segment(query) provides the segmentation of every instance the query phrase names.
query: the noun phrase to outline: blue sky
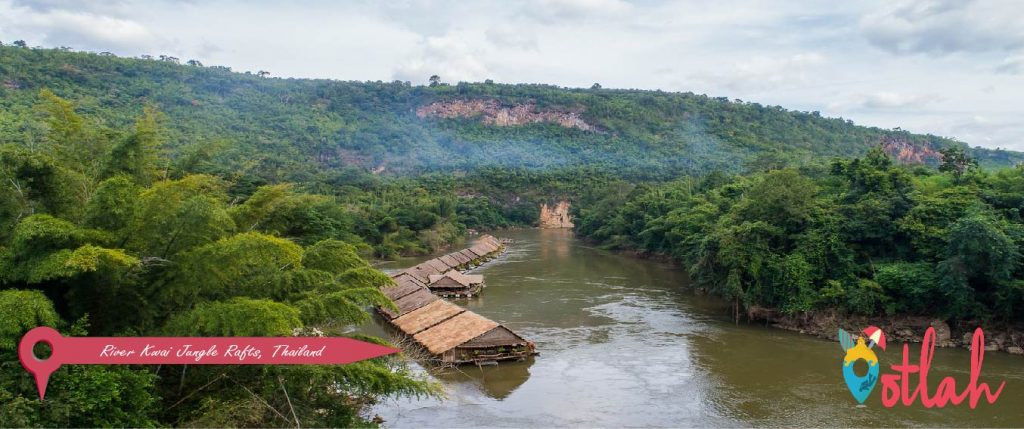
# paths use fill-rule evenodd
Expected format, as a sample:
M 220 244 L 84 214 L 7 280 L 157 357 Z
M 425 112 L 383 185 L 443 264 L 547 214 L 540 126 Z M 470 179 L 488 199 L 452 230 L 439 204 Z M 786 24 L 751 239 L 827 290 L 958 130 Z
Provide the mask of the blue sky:
M 165 54 L 245 71 L 266 70 L 279 77 L 309 77 L 351 80 L 405 80 L 423 84 L 432 73 L 449 82 L 492 80 L 509 83 L 546 83 L 567 86 L 589 86 L 596 81 L 607 87 L 656 89 L 704 93 L 842 117 L 864 124 L 954 137 L 976 146 L 1024 149 L 1024 1 L 864 1 L 850 2 L 700 1 L 548 0 L 452 2 L 406 0 L 394 2 L 146 1 L 124 0 L 100 3 L 57 0 L 0 0 L 0 41 L 26 40 L 30 45 L 114 53 L 126 56 Z

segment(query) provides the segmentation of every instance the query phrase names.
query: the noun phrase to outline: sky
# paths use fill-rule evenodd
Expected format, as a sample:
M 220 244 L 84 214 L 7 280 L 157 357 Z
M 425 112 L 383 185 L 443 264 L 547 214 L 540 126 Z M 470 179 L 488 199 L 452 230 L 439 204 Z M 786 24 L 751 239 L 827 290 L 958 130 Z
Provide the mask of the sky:
M 542 83 L 573 87 L 633 88 L 702 93 L 850 119 L 860 124 L 954 137 L 974 146 L 1024 150 L 1024 2 L 1015 0 L 863 1 L 797 1 L 735 0 L 670 2 L 653 0 L 391 1 L 154 1 L 0 0 L 0 41 L 25 40 L 30 46 L 59 47 L 129 56 L 164 54 L 244 71 L 268 70 L 272 76 L 371 81 L 401 80 L 423 85 L 435 73 L 446 82 L 495 80 L 504 83 Z

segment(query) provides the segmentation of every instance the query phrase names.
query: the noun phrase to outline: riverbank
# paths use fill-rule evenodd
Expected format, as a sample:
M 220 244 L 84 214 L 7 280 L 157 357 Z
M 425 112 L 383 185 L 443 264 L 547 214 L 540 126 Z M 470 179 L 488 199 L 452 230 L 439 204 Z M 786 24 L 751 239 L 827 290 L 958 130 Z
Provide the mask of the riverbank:
M 926 330 L 930 327 L 936 330 L 936 346 L 941 347 L 961 347 L 969 350 L 971 343 L 971 337 L 975 329 L 980 326 L 985 330 L 985 351 L 1002 351 L 1014 355 L 1024 355 L 1024 327 L 1015 326 L 998 329 L 985 328 L 975 321 L 967 321 L 955 322 L 952 326 L 945 321 L 933 317 L 901 315 L 891 316 L 870 316 L 840 314 L 834 311 L 822 311 L 797 315 L 786 315 L 771 309 L 755 306 L 748 309 L 746 313 L 748 321 L 764 323 L 773 327 L 833 340 L 838 340 L 838 328 L 857 330 L 870 325 L 877 326 L 885 332 L 888 340 L 891 344 L 910 343 L 920 343 Z
M 838 329 L 857 329 L 872 325 L 879 327 L 886 333 L 889 342 L 894 344 L 907 343 L 921 343 L 926 329 L 931 327 L 935 328 L 937 337 L 936 346 L 941 347 L 955 347 L 970 349 L 972 334 L 977 327 L 982 327 L 985 333 L 985 350 L 989 352 L 1000 351 L 1013 355 L 1024 356 L 1024 326 L 1014 326 L 994 328 L 984 326 L 976 321 L 956 321 L 951 325 L 946 321 L 930 316 L 899 315 L 889 316 L 870 316 L 843 314 L 834 310 L 823 310 L 795 315 L 787 315 L 775 310 L 754 305 L 746 311 L 747 323 L 762 323 L 772 327 L 830 340 L 838 340 Z M 677 260 L 668 255 L 632 249 L 617 249 L 613 252 L 636 258 L 668 263 L 682 268 Z M 584 237 L 577 237 L 582 241 L 600 247 L 600 245 Z

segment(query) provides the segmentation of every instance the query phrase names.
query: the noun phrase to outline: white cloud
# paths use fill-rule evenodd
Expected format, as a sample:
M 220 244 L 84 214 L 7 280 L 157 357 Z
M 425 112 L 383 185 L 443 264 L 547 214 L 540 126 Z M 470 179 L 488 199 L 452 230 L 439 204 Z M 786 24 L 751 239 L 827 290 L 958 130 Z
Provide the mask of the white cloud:
M 619 0 L 536 0 L 528 9 L 538 16 L 555 19 L 581 19 L 604 16 L 612 16 L 628 12 L 633 9 L 629 3 Z
M 860 21 L 861 30 L 866 38 L 875 46 L 893 53 L 922 53 L 934 55 L 942 55 L 957 52 L 974 53 L 988 51 L 1002 51 L 1016 49 L 1024 45 L 1024 22 L 1021 18 L 1019 2 L 1013 0 L 1005 1 L 992 0 L 980 1 L 948 0 L 933 0 L 929 1 L 896 1 L 878 12 L 866 14 Z
M 1003 74 L 1016 75 L 1024 74 L 1024 55 L 1019 56 L 1005 58 L 1001 63 L 994 68 L 994 72 Z
M 832 109 L 848 111 L 855 109 L 917 109 L 919 110 L 943 100 L 943 98 L 935 94 L 908 94 L 885 91 L 877 91 L 869 94 L 858 96 L 844 102 L 835 103 L 830 106 Z
M 730 67 L 716 67 L 691 76 L 695 80 L 700 81 L 720 87 L 731 92 L 742 91 L 757 91 L 783 89 L 807 83 L 808 77 L 814 69 L 825 63 L 825 57 L 817 53 L 801 53 L 788 56 L 779 57 L 757 56 L 737 63 Z
M 419 48 L 420 55 L 401 66 L 394 74 L 394 79 L 424 84 L 430 75 L 439 75 L 443 81 L 455 83 L 461 81 L 481 81 L 490 77 L 490 71 L 477 57 L 467 43 L 463 42 L 463 37 L 454 34 L 440 37 L 427 37 Z
M 134 20 L 79 10 L 67 10 L 54 7 L 37 7 L 21 6 L 9 2 L 0 5 L 6 12 L 0 15 L 0 28 L 6 33 L 28 33 L 34 36 L 30 42 L 53 46 L 70 46 L 77 49 L 96 50 L 114 50 L 137 49 L 161 44 L 162 40 L 143 24 Z

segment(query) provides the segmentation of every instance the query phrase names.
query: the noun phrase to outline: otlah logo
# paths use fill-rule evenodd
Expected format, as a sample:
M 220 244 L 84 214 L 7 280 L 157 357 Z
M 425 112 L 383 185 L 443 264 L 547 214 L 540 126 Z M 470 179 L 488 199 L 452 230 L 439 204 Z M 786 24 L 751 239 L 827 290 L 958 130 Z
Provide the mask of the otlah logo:
M 885 334 L 882 330 L 874 326 L 870 326 L 862 331 L 864 335 L 855 337 L 843 329 L 839 329 L 839 341 L 841 346 L 846 353 L 843 359 L 842 371 L 847 387 L 859 404 L 863 404 L 879 380 L 879 359 L 872 349 L 877 344 L 883 351 L 886 346 Z M 854 370 L 854 364 L 861 360 L 866 361 L 868 368 L 867 373 L 860 377 Z
M 884 331 L 874 326 L 870 326 L 856 336 L 839 328 L 839 342 L 845 353 L 842 363 L 842 373 L 848 388 L 861 408 L 878 382 L 882 384 L 881 402 L 884 407 L 890 408 L 901 402 L 903 406 L 912 406 L 918 401 L 926 408 L 941 408 L 949 404 L 958 405 L 965 401 L 972 410 L 983 398 L 990 404 L 995 403 L 1005 386 L 1005 380 L 994 390 L 986 383 L 980 381 L 985 350 L 984 334 L 981 328 L 975 329 L 971 343 L 971 363 L 968 383 L 961 392 L 957 392 L 956 380 L 950 376 L 941 379 L 933 391 L 929 387 L 929 373 L 936 343 L 935 328 L 928 327 L 923 337 L 918 365 L 910 362 L 909 344 L 903 344 L 903 355 L 901 363 L 891 364 L 890 368 L 894 373 L 880 375 L 880 362 L 874 350 L 875 345 L 885 351 L 886 341 Z M 868 370 L 861 376 L 856 373 L 853 366 L 859 361 L 865 361 Z M 918 386 L 911 386 L 915 380 Z

